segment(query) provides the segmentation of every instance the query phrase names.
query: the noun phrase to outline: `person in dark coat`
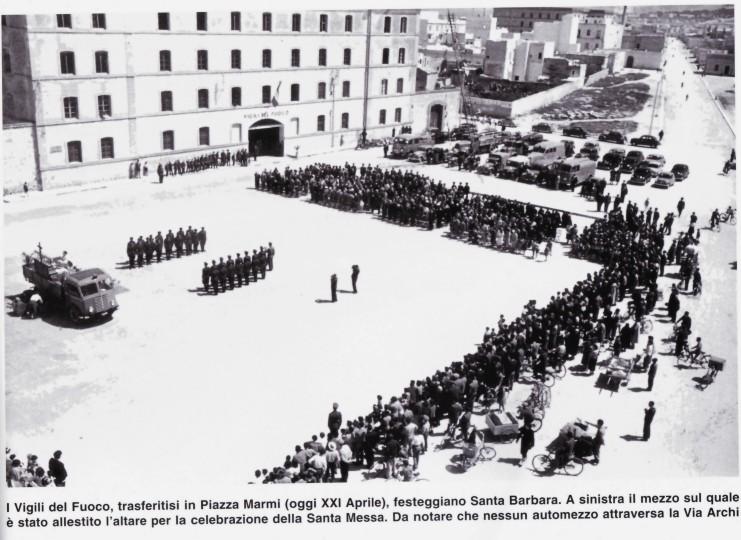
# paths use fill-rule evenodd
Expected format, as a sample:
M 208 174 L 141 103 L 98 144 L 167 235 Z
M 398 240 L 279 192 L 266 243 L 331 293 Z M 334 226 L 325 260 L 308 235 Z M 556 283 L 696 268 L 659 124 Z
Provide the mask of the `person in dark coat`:
M 208 292 L 208 287 L 210 280 L 211 276 L 210 275 L 210 270 L 207 262 L 204 262 L 204 266 L 202 270 L 202 283 L 205 291 Z
M 234 278 L 235 276 L 234 261 L 229 254 L 226 262 L 225 267 L 226 275 L 229 285 L 230 290 L 234 290 Z
M 598 419 L 596 426 L 596 433 L 593 439 L 592 446 L 592 451 L 594 459 L 594 465 L 599 464 L 599 460 L 601 447 L 604 445 L 604 430 L 607 428 L 604 428 L 604 422 L 602 419 Z
M 360 272 L 359 267 L 358 265 L 352 265 L 351 282 L 352 280 L 353 293 L 357 293 L 357 280 Z
M 157 172 L 159 180 L 160 185 L 161 184 L 163 183 L 164 171 L 163 165 L 160 163 L 157 168 Z
M 183 250 L 183 246 L 185 238 L 185 235 L 181 227 L 176 234 L 174 240 L 174 244 L 176 252 L 178 258 L 182 256 Z
M 328 416 L 328 425 L 329 433 L 328 438 L 333 439 L 337 437 L 340 429 L 342 425 L 342 415 L 338 408 L 339 407 L 338 403 L 333 403 L 332 410 Z
M 136 244 L 131 236 L 126 248 L 127 255 L 129 262 L 129 268 L 132 269 L 134 268 L 136 255 Z
M 145 245 L 144 239 L 140 236 L 136 242 L 136 246 L 137 266 L 142 267 L 144 263 Z
M 53 478 L 55 486 L 60 487 L 64 487 L 66 484 L 66 479 L 68 476 L 65 465 L 60 459 L 62 455 L 62 451 L 57 450 L 50 459 L 48 465 L 48 473 L 51 478 Z
M 154 240 L 155 244 L 155 251 L 158 264 L 160 261 L 161 263 L 161 258 L 162 254 L 164 241 L 160 231 L 159 230 Z
M 215 295 L 218 295 L 219 289 L 219 279 L 218 268 L 215 261 L 216 260 L 212 260 L 210 271 L 210 278 L 211 286 Z
M 647 408 L 644 411 L 643 436 L 643 440 L 647 442 L 650 438 L 651 432 L 651 425 L 653 420 L 655 416 L 656 410 L 654 406 L 654 402 L 650 401 Z
M 227 276 L 226 266 L 222 257 L 217 267 L 218 269 L 219 284 L 221 288 L 222 292 L 226 292 L 226 288 Z
M 256 283 L 258 279 L 259 260 L 257 250 L 253 249 L 253 253 L 251 263 L 251 267 L 253 279 Z
M 205 247 L 207 239 L 207 234 L 204 227 L 202 227 L 200 231 L 197 234 L 198 243 L 200 244 L 200 249 L 202 252 L 205 251 Z
M 674 285 L 667 303 L 667 310 L 673 324 L 676 322 L 676 315 L 680 308 L 680 302 L 678 297 L 678 293 Z
M 252 262 L 248 251 L 247 250 L 244 252 L 243 265 L 243 271 L 244 275 L 245 285 L 248 286 L 250 282 L 250 275 L 252 268 Z
M 517 466 L 521 467 L 524 462 L 525 462 L 530 449 L 534 447 L 534 432 L 530 421 L 527 421 L 519 430 L 517 438 L 520 442 L 520 447 L 521 459 Z
M 331 287 L 331 294 L 332 302 L 337 302 L 337 282 L 338 282 L 336 274 L 332 274 L 331 277 L 330 283 Z
M 596 369 L 597 362 L 598 360 L 598 356 L 597 345 L 592 345 L 591 350 L 589 353 L 588 362 L 588 368 L 591 375 L 593 375 Z
M 657 358 L 653 358 L 650 366 L 648 370 L 648 383 L 647 390 L 652 392 L 653 385 L 657 370 Z
M 164 239 L 164 244 L 166 260 L 169 260 L 171 256 L 174 244 L 174 235 L 170 229 Z
M 273 269 L 273 261 L 275 254 L 275 249 L 271 242 L 268 243 L 267 254 L 267 262 L 268 268 L 267 266 L 268 271 L 272 271 Z

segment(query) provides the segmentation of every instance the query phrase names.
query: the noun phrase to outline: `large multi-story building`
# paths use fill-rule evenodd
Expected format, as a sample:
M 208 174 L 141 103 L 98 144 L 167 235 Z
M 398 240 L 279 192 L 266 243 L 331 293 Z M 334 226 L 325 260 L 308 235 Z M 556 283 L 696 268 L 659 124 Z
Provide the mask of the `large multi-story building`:
M 399 133 L 402 127 L 422 127 L 442 123 L 448 111 L 457 116 L 457 95 L 415 94 L 418 36 L 418 10 L 359 10 L 355 11 L 249 12 L 194 12 L 110 13 L 3 16 L 3 72 L 4 120 L 31 122 L 38 156 L 36 178 L 40 188 L 127 176 L 132 160 L 153 162 L 213 151 L 248 147 L 255 153 L 277 155 L 310 154 L 353 146 L 364 135 L 371 138 Z
M 498 27 L 505 28 L 512 32 L 524 32 L 532 30 L 535 23 L 540 22 L 560 21 L 564 15 L 574 12 L 574 8 L 558 7 L 504 7 L 493 9 L 493 15 L 496 19 L 496 23 Z
M 577 39 L 582 51 L 620 48 L 623 35 L 624 27 L 623 23 L 613 14 L 602 10 L 591 10 L 584 14 L 581 14 L 577 37 Z

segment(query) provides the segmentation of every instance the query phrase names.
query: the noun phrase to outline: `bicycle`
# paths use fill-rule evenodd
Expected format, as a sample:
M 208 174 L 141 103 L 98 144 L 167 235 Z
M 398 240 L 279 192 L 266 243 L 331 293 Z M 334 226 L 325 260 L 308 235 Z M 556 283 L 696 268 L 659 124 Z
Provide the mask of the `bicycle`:
M 496 451 L 494 447 L 483 442 L 483 445 L 477 450 L 475 445 L 469 445 L 463 448 L 463 456 L 459 463 L 465 472 L 466 471 L 477 464 L 481 461 L 492 461 L 496 456 Z
M 719 223 L 724 223 L 728 222 L 732 225 L 736 225 L 736 216 L 735 209 L 730 208 L 720 214 Z
M 679 355 L 677 357 L 677 365 L 681 362 L 685 364 L 686 366 L 691 367 L 707 368 L 712 357 L 710 354 L 702 352 L 692 352 L 686 344 L 681 350 Z
M 533 469 L 540 474 L 550 473 L 558 470 L 562 470 L 566 476 L 578 476 L 583 472 L 584 466 L 583 462 L 576 458 L 569 459 L 566 463 L 559 467 L 558 458 L 552 453 L 548 454 L 539 454 L 534 457 L 532 461 Z

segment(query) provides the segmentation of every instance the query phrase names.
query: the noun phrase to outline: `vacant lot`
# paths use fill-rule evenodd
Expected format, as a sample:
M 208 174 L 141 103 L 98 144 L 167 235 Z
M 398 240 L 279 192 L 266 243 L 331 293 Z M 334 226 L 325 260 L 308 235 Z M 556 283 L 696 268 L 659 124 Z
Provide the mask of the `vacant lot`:
M 601 88 L 614 86 L 628 82 L 632 82 L 644 79 L 649 75 L 645 73 L 631 72 L 633 73 L 626 73 L 618 75 L 609 76 L 599 80 L 589 85 L 591 87 L 597 87 Z
M 535 112 L 541 113 L 544 120 L 575 120 L 598 119 L 616 119 L 630 117 L 641 111 L 651 97 L 650 86 L 644 83 L 627 83 L 602 88 L 588 87 L 576 91 L 557 102 L 542 108 Z

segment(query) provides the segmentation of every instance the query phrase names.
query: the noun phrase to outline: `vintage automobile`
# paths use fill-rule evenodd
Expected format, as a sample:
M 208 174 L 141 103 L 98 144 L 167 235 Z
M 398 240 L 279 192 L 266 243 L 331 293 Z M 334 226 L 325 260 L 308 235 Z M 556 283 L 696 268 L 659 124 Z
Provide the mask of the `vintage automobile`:
M 647 169 L 652 177 L 656 177 L 662 169 L 662 166 L 657 162 L 646 160 L 642 160 L 635 169 Z
M 678 163 L 672 167 L 671 171 L 674 176 L 676 181 L 683 181 L 688 177 L 689 173 L 689 169 L 686 164 Z
M 633 146 L 644 146 L 653 148 L 657 148 L 660 144 L 659 140 L 655 136 L 649 135 L 644 135 L 635 138 L 631 138 L 630 143 Z
M 579 185 L 592 179 L 597 166 L 594 161 L 589 159 L 573 157 L 564 160 L 559 163 L 558 174 L 559 181 L 558 186 L 559 189 L 569 189 L 573 190 Z
M 619 154 L 615 152 L 607 152 L 603 157 L 597 164 L 597 169 L 607 170 L 611 170 L 618 166 L 622 163 L 623 157 Z
M 581 138 L 587 138 L 587 133 L 582 127 L 578 126 L 568 126 L 564 128 L 562 132 L 564 136 L 567 136 Z
M 537 123 L 532 126 L 532 132 L 547 133 L 552 133 L 553 129 L 551 125 L 546 123 Z
M 527 134 L 522 137 L 522 141 L 528 145 L 533 146 L 543 141 L 545 137 L 540 133 L 536 132 L 532 132 Z
M 666 162 L 665 158 L 662 154 L 658 154 L 654 153 L 653 154 L 649 154 L 644 158 L 648 161 L 659 163 L 662 168 L 665 166 Z
M 505 166 L 500 169 L 498 176 L 506 179 L 517 180 L 522 173 L 527 169 L 529 163 L 527 157 L 515 155 L 511 157 L 506 161 Z
M 629 184 L 636 185 L 644 185 L 648 184 L 652 180 L 653 176 L 648 168 L 643 167 L 635 169 L 632 176 L 628 181 Z
M 421 150 L 417 150 L 408 155 L 407 161 L 414 163 L 426 163 L 426 155 L 425 151 Z
M 616 131 L 605 131 L 598 136 L 599 141 L 615 143 L 616 144 L 625 144 L 626 140 L 624 135 L 620 132 Z
M 629 174 L 633 172 L 636 168 L 639 162 L 637 158 L 631 157 L 626 157 L 622 162 L 620 166 L 620 172 Z
M 595 150 L 599 152 L 600 147 L 599 143 L 591 141 L 585 141 L 580 150 L 581 153 L 587 153 L 591 152 Z
M 668 189 L 668 188 L 673 186 L 675 182 L 675 177 L 671 172 L 662 171 L 658 175 L 652 187 Z
M 450 133 L 450 140 L 468 140 L 477 133 L 477 127 L 473 124 L 468 123 L 464 123 L 453 129 Z

